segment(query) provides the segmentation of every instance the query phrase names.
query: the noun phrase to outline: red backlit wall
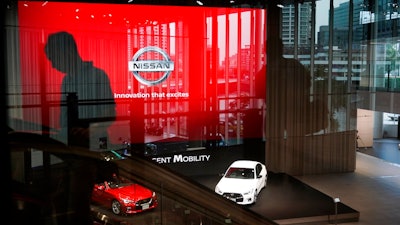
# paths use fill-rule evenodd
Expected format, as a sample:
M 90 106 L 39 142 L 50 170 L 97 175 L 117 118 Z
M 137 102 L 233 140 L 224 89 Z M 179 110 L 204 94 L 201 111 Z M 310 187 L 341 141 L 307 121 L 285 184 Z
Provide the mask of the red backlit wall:
M 58 129 L 59 123 L 61 82 L 64 75 L 53 68 L 44 53 L 44 47 L 48 34 L 59 31 L 67 31 L 75 36 L 81 56 L 106 72 L 110 80 L 117 105 L 117 113 L 118 121 L 109 129 L 113 143 L 128 139 L 134 142 L 149 142 L 148 136 L 159 136 L 158 139 L 175 136 L 184 137 L 195 142 L 214 137 L 219 133 L 227 138 L 236 139 L 262 136 L 262 132 L 246 132 L 243 127 L 246 120 L 248 124 L 262 124 L 262 117 L 244 120 L 243 116 L 247 110 L 256 115 L 262 114 L 265 100 L 265 46 L 266 13 L 265 9 L 249 8 L 195 7 L 170 6 L 50 2 L 38 2 L 20 1 L 18 13 L 20 42 L 21 78 L 21 89 L 23 96 L 23 114 L 24 120 Z M 149 46 L 154 46 L 163 50 L 174 64 L 174 68 L 166 79 L 158 84 L 149 86 L 138 81 L 128 67 L 129 63 L 138 51 Z M 142 72 L 137 73 L 148 80 L 157 80 L 163 75 L 164 71 Z M 162 127 L 162 135 L 140 135 L 150 126 Z M 141 55 L 141 60 L 165 60 L 161 54 L 154 52 Z M 125 121 L 131 120 L 134 113 L 137 117 L 136 125 L 141 125 L 133 130 L 131 122 L 126 126 Z

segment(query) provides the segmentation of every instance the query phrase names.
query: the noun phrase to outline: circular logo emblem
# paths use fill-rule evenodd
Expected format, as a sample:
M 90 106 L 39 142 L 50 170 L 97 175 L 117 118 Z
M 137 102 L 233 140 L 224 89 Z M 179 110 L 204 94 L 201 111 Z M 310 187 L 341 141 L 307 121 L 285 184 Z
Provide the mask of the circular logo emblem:
M 167 79 L 170 74 L 174 69 L 174 64 L 171 60 L 167 53 L 163 50 L 157 47 L 153 46 L 149 46 L 143 48 L 136 52 L 132 59 L 128 64 L 129 71 L 131 71 L 136 79 L 141 83 L 149 86 L 153 86 L 161 83 Z M 141 56 L 149 52 L 154 52 L 160 54 L 164 60 L 139 60 L 140 56 Z M 147 79 L 140 75 L 140 72 L 163 72 L 163 75 L 159 79 L 155 80 L 151 80 Z

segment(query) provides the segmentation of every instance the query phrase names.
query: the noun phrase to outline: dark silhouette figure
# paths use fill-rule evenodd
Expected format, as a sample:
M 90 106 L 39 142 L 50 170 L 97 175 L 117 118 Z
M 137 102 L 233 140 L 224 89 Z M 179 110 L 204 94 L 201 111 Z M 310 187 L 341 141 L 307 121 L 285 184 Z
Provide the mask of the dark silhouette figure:
M 94 148 L 107 148 L 107 130 L 110 123 L 115 120 L 116 113 L 115 108 L 115 103 L 107 74 L 101 69 L 94 67 L 92 62 L 83 60 L 79 55 L 77 45 L 72 34 L 65 32 L 60 32 L 49 35 L 45 48 L 45 52 L 47 57 L 51 62 L 54 68 L 65 74 L 62 82 L 61 93 L 62 91 L 61 104 L 67 104 L 67 106 L 61 107 L 60 122 L 61 129 L 60 132 L 60 137 L 64 139 L 69 145 L 76 145 Z M 96 122 L 98 126 L 93 126 Z M 90 143 L 96 143 L 91 146 Z
M 317 81 L 313 81 L 309 70 L 305 67 L 296 59 L 283 57 L 284 51 L 283 44 L 281 39 L 277 37 L 273 37 L 269 39 L 271 48 L 268 49 L 269 65 L 268 81 L 270 90 L 269 98 L 271 105 L 268 105 L 274 113 L 271 115 L 275 117 L 270 120 L 276 123 L 267 125 L 275 127 L 275 135 L 287 137 L 301 137 L 315 133 L 327 128 L 328 119 L 327 96 L 326 91 L 320 84 L 320 90 L 316 89 Z
M 92 144 L 97 145 L 96 149 L 103 148 L 107 148 L 108 127 L 111 122 L 115 120 L 116 113 L 115 108 L 115 103 L 107 74 L 101 69 L 94 67 L 92 62 L 84 61 L 80 56 L 78 52 L 77 45 L 72 35 L 66 32 L 58 32 L 48 36 L 47 42 L 45 48 L 46 55 L 51 62 L 54 68 L 65 74 L 63 78 L 61 90 L 62 92 L 61 103 L 60 124 L 61 128 L 59 133 L 61 140 L 66 142 L 71 147 L 78 146 L 88 148 L 93 148 Z M 67 183 L 65 185 L 65 192 L 66 200 L 65 204 L 57 204 L 61 206 L 58 210 L 57 215 L 61 215 L 58 224 L 67 224 L 82 225 L 93 224 L 90 211 L 91 193 L 94 183 L 106 176 L 111 170 L 106 167 L 105 163 L 100 163 L 84 157 L 76 156 L 71 157 L 64 157 L 63 159 L 69 166 Z
M 312 159 L 310 153 L 317 139 L 324 136 L 316 134 L 323 134 L 328 127 L 329 111 L 328 112 L 327 89 L 326 80 L 318 81 L 312 78 L 310 71 L 295 58 L 284 58 L 284 50 L 282 40 L 278 37 L 271 35 L 267 41 L 267 56 L 268 60 L 267 81 L 267 87 L 266 142 L 267 149 L 266 154 L 266 159 L 270 169 L 275 172 L 300 173 L 306 169 Z

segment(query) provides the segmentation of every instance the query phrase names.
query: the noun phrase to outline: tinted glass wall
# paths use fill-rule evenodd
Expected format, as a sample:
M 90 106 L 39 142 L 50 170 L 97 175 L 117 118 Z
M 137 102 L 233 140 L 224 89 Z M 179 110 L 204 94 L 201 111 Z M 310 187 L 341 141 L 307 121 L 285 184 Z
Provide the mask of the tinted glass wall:
M 154 142 L 181 142 L 182 146 L 162 150 L 179 151 L 188 148 L 199 148 L 235 145 L 243 143 L 243 138 L 263 138 L 263 120 L 265 97 L 265 65 L 266 13 L 265 9 L 250 7 L 245 8 L 140 5 L 125 4 L 19 1 L 14 27 L 9 27 L 9 36 L 14 42 L 8 49 L 12 70 L 8 84 L 9 116 L 9 125 L 12 129 L 40 132 L 67 143 L 73 143 L 74 127 L 87 129 L 87 145 L 94 151 L 114 149 L 129 143 L 141 150 L 161 149 Z M 64 36 L 68 36 L 75 42 L 74 51 L 81 64 L 75 66 L 76 58 L 67 59 L 62 56 L 70 47 Z M 83 71 L 84 75 L 79 77 L 78 73 Z
M 271 221 L 233 204 L 207 189 L 171 170 L 166 169 L 147 157 L 174 152 L 215 149 L 239 145 L 249 139 L 264 140 L 263 119 L 265 104 L 265 70 L 266 8 L 260 4 L 213 6 L 160 4 L 148 5 L 101 1 L 96 3 L 41 1 L 8 1 L 4 6 L 6 21 L 4 27 L 5 68 L 6 126 L 10 154 L 4 157 L 7 177 L 11 175 L 10 190 L 12 194 L 10 219 L 16 224 L 207 224 L 276 224 Z M 144 210 L 157 204 L 155 210 L 133 217 L 118 216 L 110 209 L 118 207 L 117 203 L 107 204 L 105 209 L 91 203 L 92 192 L 102 192 L 117 175 L 129 183 L 138 184 L 137 189 L 144 190 L 141 186 L 151 189 L 151 200 L 138 201 L 123 210 Z M 132 204 L 132 199 L 124 198 L 123 203 Z

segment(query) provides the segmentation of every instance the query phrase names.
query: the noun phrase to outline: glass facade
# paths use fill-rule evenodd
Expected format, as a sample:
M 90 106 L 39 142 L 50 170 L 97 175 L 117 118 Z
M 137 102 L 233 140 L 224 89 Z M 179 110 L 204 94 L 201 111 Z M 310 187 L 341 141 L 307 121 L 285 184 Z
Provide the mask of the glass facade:
M 395 121 L 400 108 L 396 100 L 400 87 L 400 46 L 397 33 L 399 16 L 397 0 L 373 1 L 364 0 L 276 1 L 213 2 L 149 1 L 25 1 L 9 0 L 3 2 L 4 94 L 4 127 L 10 150 L 3 153 L 5 176 L 13 179 L 12 189 L 21 191 L 13 195 L 12 203 L 23 225 L 32 213 L 39 224 L 66 224 L 88 214 L 104 223 L 125 224 L 138 223 L 98 209 L 86 208 L 76 217 L 64 214 L 81 208 L 79 197 L 87 199 L 88 195 L 78 191 L 77 183 L 83 179 L 89 188 L 92 182 L 110 179 L 114 172 L 155 191 L 158 196 L 158 208 L 150 215 L 137 218 L 152 224 L 274 224 L 274 222 L 225 203 L 183 177 L 209 174 L 238 158 L 254 159 L 265 163 L 270 171 L 292 175 L 352 172 L 355 168 L 356 135 L 367 135 L 370 139 L 383 134 L 397 136 L 397 131 L 390 132 L 397 123 L 383 124 L 383 114 Z M 360 110 L 375 111 L 374 120 L 360 121 Z M 205 195 L 193 197 L 192 189 Z M 162 170 L 159 163 L 171 170 Z
M 43 126 L 47 126 L 51 137 L 69 144 L 72 134 L 67 132 L 62 133 L 63 129 L 73 129 L 72 124 L 65 122 L 68 116 L 76 116 L 68 120 L 84 121 L 84 129 L 91 129 L 88 139 L 91 150 L 115 149 L 127 142 L 136 145 L 145 144 L 159 148 L 159 154 L 180 150 L 156 147 L 157 143 L 178 140 L 192 148 L 211 146 L 215 147 L 242 144 L 244 137 L 263 138 L 262 127 L 245 131 L 244 116 L 246 112 L 254 110 L 262 118 L 265 89 L 265 79 L 258 73 L 265 65 L 265 44 L 266 11 L 259 8 L 200 7 L 186 6 L 126 5 L 116 4 L 20 1 L 18 5 L 18 33 L 8 32 L 18 40 L 19 54 L 13 60 L 20 75 L 9 84 L 10 120 L 9 126 L 17 130 L 41 130 Z M 60 38 L 59 31 L 67 31 L 75 40 L 78 53 L 85 63 L 90 61 L 108 80 L 93 80 L 87 71 L 88 80 L 78 80 L 72 65 L 56 65 L 68 62 L 51 53 L 44 53 L 44 48 L 64 48 L 65 43 L 54 43 L 62 46 L 47 45 L 48 37 Z M 77 115 L 67 114 L 71 103 L 67 96 L 76 95 Z M 93 108 L 100 100 L 104 106 Z M 250 124 L 255 124 L 254 117 L 247 120 Z M 111 121 L 103 121 L 110 117 L 116 117 Z M 107 129 L 102 134 L 97 131 Z M 107 110 L 115 112 L 102 113 Z
M 283 91 L 267 87 L 267 124 L 274 124 L 275 129 L 267 125 L 267 146 L 267 161 L 278 170 L 288 171 L 290 167 L 297 167 L 290 172 L 313 170 L 314 173 L 319 170 L 307 168 L 306 158 L 318 158 L 322 157 L 330 161 L 327 155 L 335 149 L 322 153 L 315 148 L 325 149 L 331 142 L 337 134 L 350 132 L 352 137 L 357 130 L 366 141 L 365 146 L 372 146 L 373 138 L 392 137 L 398 137 L 397 123 L 389 120 L 386 115 L 391 114 L 397 117 L 400 107 L 396 100 L 398 90 L 397 86 L 398 82 L 398 50 L 397 37 L 398 5 L 397 1 L 321 1 L 296 2 L 292 3 L 282 2 L 277 3 L 280 21 L 276 28 L 269 26 L 269 36 L 279 36 L 283 43 L 283 56 L 287 59 L 294 59 L 302 64 L 307 70 L 311 77 L 310 93 L 299 93 L 310 97 L 311 102 L 315 99 L 323 99 L 324 105 L 318 108 L 327 106 L 327 110 L 310 109 L 318 115 L 310 126 L 321 127 L 317 124 L 327 124 L 319 131 L 312 134 L 314 140 L 308 135 L 303 141 L 297 140 L 299 136 L 303 136 L 300 129 L 295 126 L 291 128 L 288 124 L 294 124 L 297 119 L 307 121 L 306 117 L 294 116 L 303 113 L 295 104 L 289 104 L 287 98 L 281 96 L 290 96 L 289 90 Z M 285 116 L 268 109 L 269 103 L 279 112 L 285 111 L 294 112 Z M 268 83 L 274 82 L 278 86 L 284 85 L 273 79 L 273 71 L 269 71 Z M 291 155 L 291 163 L 287 164 L 284 158 Z M 294 79 L 302 75 L 294 70 Z M 352 158 L 350 153 L 340 156 L 344 158 Z M 323 122 L 328 112 L 328 123 Z M 330 136 L 329 140 L 323 139 L 323 135 Z M 298 161 L 299 155 L 306 157 Z M 308 126 L 299 122 L 301 127 Z M 271 49 L 266 53 L 271 55 Z M 317 142 L 325 144 L 318 146 Z M 316 147 L 306 147 L 311 144 Z M 352 142 L 342 140 L 338 142 Z M 286 121 L 278 123 L 274 121 Z M 276 6 L 271 4 L 270 8 Z

